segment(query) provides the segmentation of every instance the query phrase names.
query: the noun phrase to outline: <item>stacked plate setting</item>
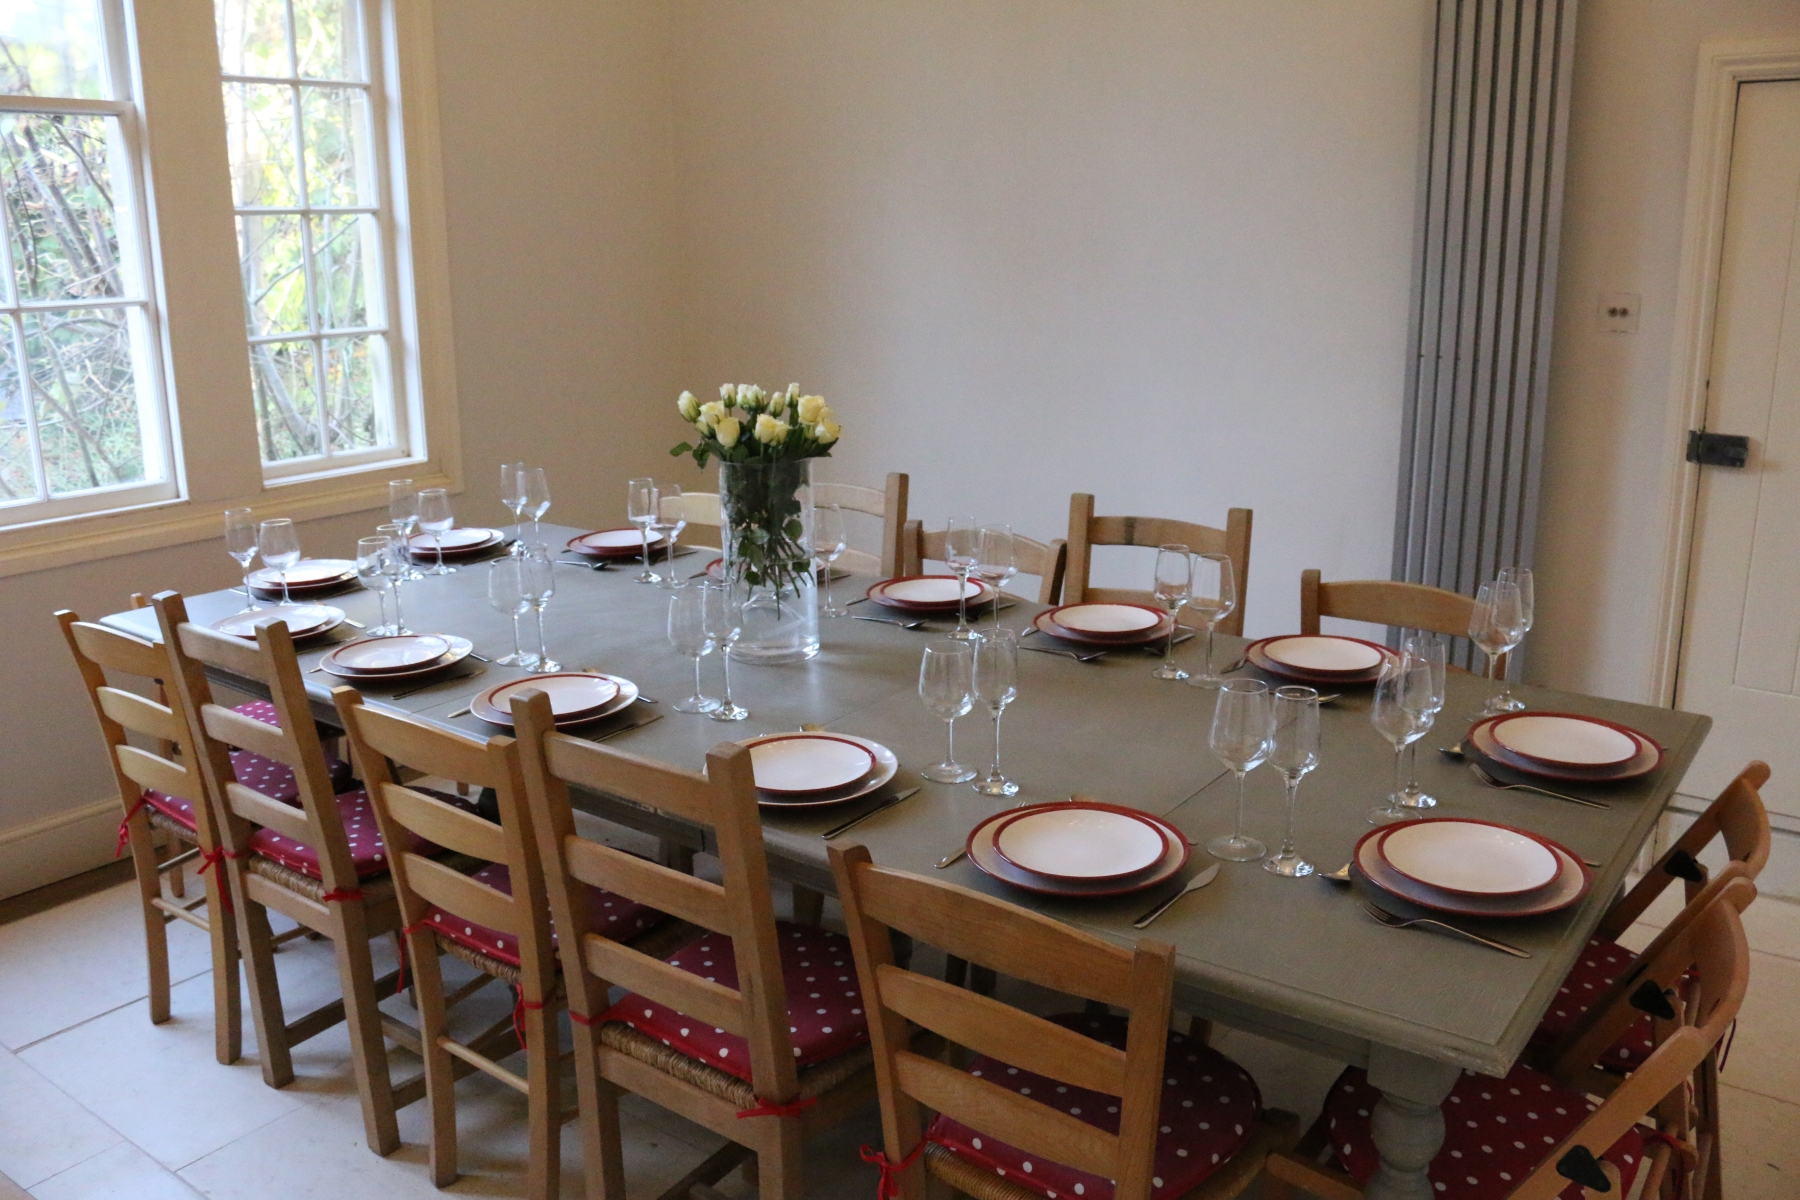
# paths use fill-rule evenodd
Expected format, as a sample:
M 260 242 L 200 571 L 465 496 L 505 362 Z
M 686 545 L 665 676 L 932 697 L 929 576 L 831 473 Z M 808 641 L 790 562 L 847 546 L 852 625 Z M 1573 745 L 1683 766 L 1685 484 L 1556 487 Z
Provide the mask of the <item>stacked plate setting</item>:
M 1246 649 L 1245 655 L 1250 664 L 1267 673 L 1303 684 L 1318 684 L 1337 687 L 1376 682 L 1385 661 L 1393 657 L 1393 652 L 1375 643 L 1353 638 L 1328 635 L 1286 635 L 1254 641 Z
M 1189 848 L 1185 837 L 1169 823 L 1134 809 L 1091 801 L 1075 801 L 1004 810 L 979 823 L 970 833 L 965 847 L 969 858 L 983 872 L 1006 883 L 1035 893 L 1069 897 L 1110 897 L 1154 887 L 1175 876 L 1188 861 Z
M 759 804 L 769 808 L 808 808 L 841 803 L 874 793 L 892 780 L 898 771 L 897 755 L 878 742 L 846 734 L 808 731 L 765 735 L 742 742 L 750 750 Z
M 319 604 L 291 604 L 242 611 L 213 622 L 211 626 L 214 630 L 251 641 L 256 641 L 258 626 L 277 622 L 286 624 L 291 638 L 297 641 L 325 634 L 339 627 L 346 619 L 345 611 L 334 606 Z
M 625 678 L 596 672 L 568 672 L 530 676 L 497 685 L 478 694 L 470 703 L 471 714 L 482 721 L 512 729 L 511 699 L 515 695 L 534 688 L 549 696 L 555 728 L 561 730 L 583 727 L 595 723 L 626 709 L 638 698 L 639 690 L 635 683 Z
M 889 578 L 872 586 L 866 591 L 867 599 L 881 606 L 916 615 L 948 615 L 957 612 L 962 598 L 966 597 L 966 607 L 971 611 L 996 601 L 999 595 L 997 589 L 976 579 L 970 579 L 959 588 L 959 580 L 951 574 Z
M 441 534 L 442 559 L 448 563 L 480 556 L 508 543 L 509 539 L 503 530 L 481 527 L 458 527 Z M 408 548 L 413 561 L 420 563 L 436 563 L 439 558 L 439 538 L 431 534 L 419 533 L 408 539 Z
M 1652 772 L 1662 763 L 1662 749 L 1656 742 L 1633 729 L 1595 718 L 1563 713 L 1523 712 L 1497 715 L 1478 722 L 1470 731 L 1465 745 L 1482 759 L 1518 773 L 1565 781 L 1610 782 L 1631 780 Z
M 644 536 L 635 526 L 596 531 L 580 535 L 567 543 L 567 550 L 580 556 L 600 561 L 618 561 L 642 558 L 644 551 Z M 668 541 L 666 535 L 656 534 L 649 538 L 649 549 L 653 557 L 668 548 Z
M 355 563 L 351 560 L 335 559 L 307 559 L 297 563 L 286 572 L 288 596 L 295 598 L 311 598 L 330 594 L 357 583 Z M 283 595 L 282 572 L 266 567 L 250 573 L 248 577 L 249 586 L 256 598 L 280 600 Z
M 1374 887 L 1423 908 L 1465 916 L 1516 918 L 1553 913 L 1580 901 L 1591 887 L 1591 875 L 1581 859 L 1557 843 L 1530 832 L 1491 822 L 1456 818 L 1434 818 L 1379 827 L 1364 835 L 1354 850 L 1357 871 Z
M 473 642 L 453 634 L 403 634 L 366 638 L 341 644 L 323 656 L 319 665 L 329 674 L 363 683 L 379 683 L 414 678 L 455 665 L 473 652 Z
M 1122 603 L 1078 603 L 1047 609 L 1035 618 L 1034 627 L 1040 632 L 1056 638 L 1086 646 L 1113 647 L 1132 647 L 1156 644 L 1168 638 L 1174 618 L 1166 611 L 1145 605 Z

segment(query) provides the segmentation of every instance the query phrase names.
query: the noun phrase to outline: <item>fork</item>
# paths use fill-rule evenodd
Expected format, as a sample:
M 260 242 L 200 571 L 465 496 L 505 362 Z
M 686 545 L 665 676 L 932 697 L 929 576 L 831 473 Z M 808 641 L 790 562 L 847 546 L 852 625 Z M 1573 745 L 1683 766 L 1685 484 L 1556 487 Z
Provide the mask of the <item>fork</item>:
M 1061 656 L 1080 662 L 1087 663 L 1093 662 L 1104 657 L 1109 651 L 1102 650 L 1089 653 L 1083 653 L 1058 648 L 1021 644 L 1020 649 Z
M 1490 774 L 1478 763 L 1471 762 L 1469 766 L 1472 773 L 1486 784 L 1500 790 L 1523 790 L 1529 792 L 1591 808 L 1608 809 L 1611 805 L 1604 802 L 1565 794 L 1530 785 L 1504 783 Z
M 890 624 L 904 629 L 915 630 L 923 628 L 925 624 L 923 620 L 905 620 L 859 615 L 852 615 L 851 619 L 861 621 Z
M 1403 929 L 1421 926 L 1440 930 L 1519 958 L 1528 959 L 1532 957 L 1529 952 L 1506 943 L 1488 939 L 1448 923 L 1427 918 L 1403 918 L 1365 901 L 1360 903 L 1368 914 L 1379 923 L 1390 928 Z

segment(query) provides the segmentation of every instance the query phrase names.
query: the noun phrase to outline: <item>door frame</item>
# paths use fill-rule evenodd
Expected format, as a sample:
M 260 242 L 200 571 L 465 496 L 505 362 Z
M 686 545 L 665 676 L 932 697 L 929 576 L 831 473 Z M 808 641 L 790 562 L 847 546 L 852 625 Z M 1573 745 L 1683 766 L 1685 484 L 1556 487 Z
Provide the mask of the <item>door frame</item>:
M 1670 396 L 1665 424 L 1663 459 L 1665 518 L 1652 678 L 1652 703 L 1672 708 L 1676 701 L 1701 468 L 1684 460 L 1687 430 L 1702 427 L 1705 416 L 1739 84 L 1800 79 L 1800 39 L 1774 40 L 1709 42 L 1702 46 L 1699 59 L 1670 371 Z

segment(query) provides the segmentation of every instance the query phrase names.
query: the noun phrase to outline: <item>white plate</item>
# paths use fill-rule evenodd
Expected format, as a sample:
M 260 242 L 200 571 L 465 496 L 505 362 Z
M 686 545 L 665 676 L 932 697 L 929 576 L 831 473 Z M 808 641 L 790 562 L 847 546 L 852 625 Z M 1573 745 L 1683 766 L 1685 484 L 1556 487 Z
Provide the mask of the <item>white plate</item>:
M 1054 619 L 1056 624 L 1079 633 L 1110 635 L 1147 632 L 1162 623 L 1164 615 L 1144 607 L 1127 604 L 1094 603 L 1070 605 L 1058 609 Z
M 331 652 L 330 657 L 334 666 L 356 673 L 385 673 L 422 666 L 443 657 L 450 650 L 450 642 L 445 636 L 425 634 L 409 634 L 371 638 L 347 643 Z
M 1329 636 L 1295 636 L 1268 640 L 1263 644 L 1262 651 L 1267 657 L 1285 665 L 1303 670 L 1335 672 L 1359 672 L 1379 667 L 1383 655 L 1374 647 L 1355 640 Z
M 1447 891 L 1473 896 L 1512 896 L 1541 888 L 1555 880 L 1559 864 L 1552 850 L 1534 838 L 1508 828 L 1484 822 L 1439 819 L 1401 825 L 1379 843 L 1379 854 L 1397 871 L 1415 881 Z
M 608 676 L 582 673 L 561 673 L 530 677 L 495 688 L 485 696 L 486 702 L 503 711 L 510 711 L 510 695 L 533 687 L 543 691 L 549 697 L 554 718 L 560 720 L 590 713 L 602 707 L 616 697 L 619 691 L 619 685 Z
M 1167 846 L 1163 832 L 1147 822 L 1125 814 L 1073 805 L 1026 814 L 1004 824 L 995 837 L 996 848 L 1012 863 L 1037 874 L 1056 879 L 1084 881 L 1119 878 L 1145 869 L 1160 860 Z
M 355 563 L 349 560 L 327 559 L 302 560 L 287 571 L 287 582 L 289 587 L 319 586 L 340 581 L 355 576 Z M 265 567 L 251 573 L 249 577 L 251 586 L 267 590 L 280 590 L 282 583 L 281 572 Z
M 641 551 L 643 547 L 643 535 L 636 529 L 614 529 L 598 531 L 573 539 L 571 545 L 601 552 L 614 552 L 633 549 Z M 653 550 L 667 543 L 664 535 L 659 534 L 650 536 L 649 543 Z
M 994 840 L 1001 825 L 1015 815 L 1022 815 L 1016 810 L 1004 810 L 980 822 L 971 832 L 965 844 L 969 860 L 981 871 L 1010 885 L 1041 894 L 1091 898 L 1117 896 L 1152 888 L 1175 876 L 1189 862 L 1187 843 L 1174 828 L 1150 818 L 1161 829 L 1165 842 L 1165 853 L 1150 870 L 1123 880 L 1074 881 L 1053 879 L 1022 869 L 999 852 Z M 1039 811 L 1052 806 L 1042 805 L 1022 811 L 1026 813 Z
M 529 676 L 497 686 L 477 696 L 471 703 L 474 717 L 511 728 L 510 694 L 534 687 L 550 693 L 552 688 L 545 686 L 546 681 L 560 676 Z M 623 710 L 637 699 L 640 691 L 634 682 L 625 678 L 590 672 L 590 678 L 610 682 L 617 686 L 617 695 L 596 709 L 567 716 L 556 715 L 554 719 L 557 729 L 568 729 L 591 724 Z M 490 698 L 498 693 L 506 693 L 499 697 L 505 706 L 494 704 Z
M 350 672 L 335 668 L 330 653 L 321 657 L 319 664 L 325 671 L 343 679 L 356 681 L 359 687 L 381 685 L 430 674 L 458 664 L 470 655 L 474 648 L 471 640 L 452 634 L 439 634 L 449 645 L 448 651 L 439 658 L 416 667 L 373 674 L 362 672 Z
M 458 527 L 445 532 L 441 537 L 442 548 L 446 553 L 470 550 L 490 545 L 502 539 L 505 535 L 497 529 L 475 527 Z M 434 554 L 438 549 L 438 539 L 429 533 L 418 533 L 409 538 L 408 545 L 413 554 Z
M 843 803 L 876 792 L 892 780 L 898 772 L 898 759 L 892 750 L 878 742 L 849 734 L 833 734 L 865 748 L 875 757 L 875 771 L 862 780 L 838 791 L 794 797 L 779 796 L 758 791 L 758 803 L 768 809 L 805 808 Z M 784 734 L 774 734 L 748 740 L 741 744 L 753 748 L 762 741 L 791 736 Z
M 986 588 L 979 581 L 969 580 L 960 588 L 956 579 L 947 577 L 921 577 L 894 581 L 882 587 L 882 594 L 896 601 L 913 604 L 955 604 L 962 596 L 972 601 L 984 595 Z
M 777 795 L 812 794 L 845 788 L 865 777 L 875 766 L 875 755 L 863 745 L 835 735 L 800 733 L 759 741 L 751 749 L 756 788 Z
M 1403 899 L 1426 908 L 1465 915 L 1502 918 L 1544 915 L 1567 907 L 1583 898 L 1591 882 L 1591 876 L 1581 862 L 1559 847 L 1554 849 L 1561 868 L 1552 886 L 1526 895 L 1492 897 L 1455 895 L 1409 879 L 1392 868 L 1379 854 L 1378 845 L 1394 826 L 1384 826 L 1370 831 L 1357 846 L 1355 857 L 1358 867 L 1372 884 Z
M 240 612 L 214 622 L 211 628 L 230 635 L 255 641 L 258 626 L 278 622 L 286 624 L 291 637 L 298 638 L 323 632 L 342 623 L 346 614 L 340 609 L 330 605 L 296 604 Z
M 1569 766 L 1590 767 L 1611 766 L 1627 762 L 1637 755 L 1640 748 L 1637 741 L 1623 731 L 1604 724 L 1568 717 L 1525 714 L 1494 722 L 1490 732 L 1496 742 L 1510 751 L 1536 760 Z

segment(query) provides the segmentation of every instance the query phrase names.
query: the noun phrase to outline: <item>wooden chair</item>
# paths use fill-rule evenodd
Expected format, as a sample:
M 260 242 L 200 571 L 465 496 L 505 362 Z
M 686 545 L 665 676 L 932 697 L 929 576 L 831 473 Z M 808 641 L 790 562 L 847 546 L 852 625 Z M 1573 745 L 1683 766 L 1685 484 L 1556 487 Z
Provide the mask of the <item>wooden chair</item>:
M 1129 951 L 1048 918 L 963 888 L 872 865 L 866 847 L 833 845 L 829 852 L 868 1006 L 884 1132 L 884 1195 L 919 1198 L 927 1174 L 978 1200 L 1040 1200 L 1042 1194 L 1008 1179 L 1025 1175 L 1067 1197 L 1110 1178 L 1117 1200 L 1146 1200 L 1176 1170 L 1194 1182 L 1178 1193 L 1193 1200 L 1236 1197 L 1259 1176 L 1268 1153 L 1292 1144 L 1297 1121 L 1288 1113 L 1262 1112 L 1250 1077 L 1222 1054 L 1168 1032 L 1175 951 L 1170 945 L 1145 940 Z M 938 946 L 946 953 L 1052 989 L 1127 1008 L 1129 1019 L 1085 1013 L 1047 1020 L 895 965 L 891 951 L 892 930 Z M 909 1021 L 981 1055 L 965 1071 L 907 1049 Z M 923 1108 L 939 1113 L 928 1130 L 921 1128 Z
M 1675 1195 L 1695 1194 L 1668 1178 L 1672 1167 L 1688 1181 L 1706 1179 L 1717 1170 L 1718 1145 L 1703 1089 L 1694 1085 L 1741 1006 L 1748 982 L 1749 951 L 1739 914 L 1755 886 L 1745 877 L 1732 878 L 1699 916 L 1663 944 L 1629 996 L 1616 996 L 1590 1034 L 1595 1048 L 1608 1046 L 1644 1015 L 1639 1005 L 1660 1009 L 1658 1046 L 1598 1104 L 1586 1097 L 1587 1065 L 1568 1077 L 1517 1064 L 1503 1081 L 1465 1072 L 1445 1102 L 1446 1142 L 1428 1169 L 1436 1194 L 1450 1200 L 1477 1194 L 1521 1200 L 1552 1200 L 1576 1182 L 1588 1200 L 1662 1196 L 1664 1182 L 1676 1183 Z M 1295 1150 L 1270 1157 L 1269 1170 L 1276 1178 L 1327 1200 L 1354 1200 L 1377 1165 L 1369 1118 L 1380 1098 L 1360 1068 L 1348 1068 L 1333 1085 L 1319 1119 Z M 1638 1125 L 1646 1117 L 1657 1125 L 1653 1135 Z
M 688 530 L 707 529 L 712 531 L 713 542 L 704 544 L 716 546 L 722 544 L 719 534 L 721 522 L 720 500 L 717 493 L 694 493 L 684 492 L 680 497 L 666 497 L 659 499 L 659 511 L 662 521 L 684 521 Z M 698 544 L 690 541 L 690 545 Z
M 634 1092 L 709 1129 L 730 1143 L 667 1194 L 716 1181 L 753 1151 L 763 1196 L 795 1200 L 804 1192 L 803 1145 L 811 1135 L 846 1118 L 874 1096 L 874 1082 L 848 941 L 820 929 L 774 920 L 749 752 L 729 742 L 709 751 L 705 775 L 677 769 L 555 732 L 547 696 L 531 690 L 512 701 L 531 827 L 537 839 L 558 937 L 571 1022 L 589 1196 L 599 1200 L 625 1200 L 618 1108 L 619 1090 Z M 576 835 L 568 798 L 570 784 L 649 805 L 713 828 L 723 883 L 698 879 Z M 699 927 L 703 932 L 664 962 L 597 930 L 579 899 L 583 885 L 630 897 Z M 631 990 L 618 1005 L 609 1005 L 608 988 L 617 985 Z
M 1301 573 L 1300 634 L 1319 635 L 1322 616 L 1467 638 L 1475 601 L 1471 597 L 1433 586 L 1402 581 L 1372 580 L 1322 582 L 1319 569 L 1307 569 Z M 1510 655 L 1502 655 L 1497 666 L 1498 675 L 1504 679 Z
M 842 569 L 858 573 L 879 572 L 882 578 L 890 578 L 900 574 L 904 558 L 902 535 L 907 519 L 909 475 L 891 471 L 886 478 L 885 490 L 841 483 L 817 482 L 811 487 L 814 506 L 838 505 L 842 509 L 880 518 L 883 523 L 880 555 L 878 559 L 859 551 L 847 550 L 839 561 Z
M 378 1010 L 378 991 L 392 989 L 398 970 L 376 979 L 370 952 L 370 939 L 402 927 L 385 850 L 364 790 L 336 794 L 290 635 L 280 622 L 258 628 L 256 644 L 189 622 L 181 595 L 166 591 L 153 598 L 174 684 L 186 713 L 194 754 L 216 812 L 226 873 L 236 914 L 264 1080 L 278 1089 L 293 1081 L 292 1048 L 339 1022 L 346 1021 L 368 1146 L 382 1156 L 399 1147 L 395 1109 L 424 1095 L 422 1074 L 396 1087 L 391 1080 L 383 1034 L 419 1052 L 417 1030 Z M 343 997 L 289 1023 L 283 1012 L 268 915 L 270 908 L 333 941 Z M 269 691 L 279 725 L 214 703 L 206 672 L 208 666 L 261 683 Z M 284 802 L 231 769 L 230 749 L 238 745 L 290 769 L 297 784 L 297 803 Z
M 1145 517 L 1096 517 L 1094 496 L 1080 492 L 1071 496 L 1066 572 L 1062 598 L 1064 603 L 1100 602 L 1154 603 L 1148 589 L 1113 589 L 1090 587 L 1091 549 L 1095 546 L 1138 546 L 1154 548 L 1167 543 L 1186 544 L 1193 552 L 1223 554 L 1232 561 L 1238 600 L 1235 609 L 1216 626 L 1218 632 L 1241 637 L 1246 606 L 1253 514 L 1249 508 L 1230 508 L 1224 530 L 1172 519 Z
M 1047 545 L 1015 533 L 1014 548 L 1019 574 L 1039 577 L 1037 601 L 1041 604 L 1056 604 L 1062 589 L 1067 563 L 1067 541 L 1058 538 Z M 926 531 L 919 520 L 911 520 L 906 523 L 903 541 L 904 555 L 900 573 L 904 575 L 917 575 L 923 573 L 926 560 L 945 562 L 945 530 Z
M 211 949 L 214 994 L 215 1052 L 218 1062 L 229 1065 L 241 1056 L 241 1003 L 238 982 L 238 944 L 221 871 L 201 869 L 202 896 L 181 904 L 183 888 L 176 887 L 186 863 L 198 857 L 205 864 L 218 864 L 220 840 L 211 806 L 204 802 L 204 785 L 184 748 L 190 736 L 179 696 L 164 696 L 159 681 L 169 672 L 168 660 L 160 647 L 105 626 L 84 622 L 72 611 L 62 609 L 55 616 L 71 650 L 97 718 L 121 801 L 120 850 L 129 845 L 136 875 L 148 960 L 150 1017 L 157 1024 L 170 1018 L 170 979 L 166 927 L 170 920 L 182 920 L 207 933 Z M 115 680 L 124 675 L 148 685 L 155 699 L 110 684 L 109 673 Z M 160 862 L 157 835 L 168 835 L 182 851 Z M 161 881 L 168 876 L 175 899 L 164 899 Z M 148 742 L 149 749 L 129 744 L 128 733 Z

